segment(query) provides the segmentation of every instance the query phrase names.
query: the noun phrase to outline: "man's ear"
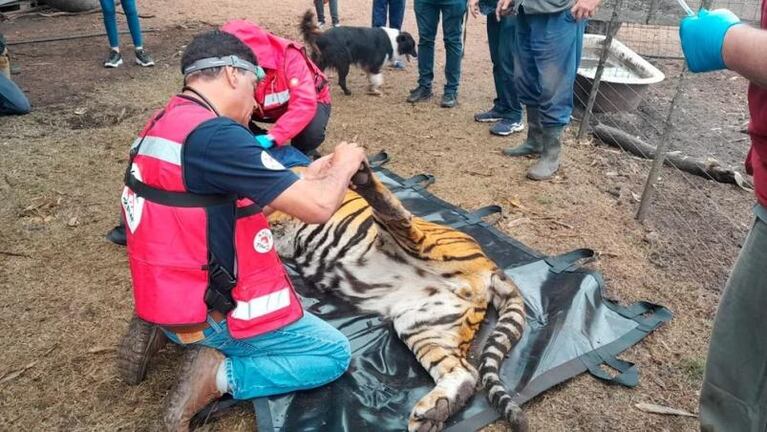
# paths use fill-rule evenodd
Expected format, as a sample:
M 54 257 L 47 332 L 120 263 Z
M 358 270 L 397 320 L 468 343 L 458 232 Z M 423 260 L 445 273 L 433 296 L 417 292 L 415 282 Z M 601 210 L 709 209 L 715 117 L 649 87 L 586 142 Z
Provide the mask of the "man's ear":
M 236 68 L 225 66 L 223 71 L 227 79 L 227 81 L 232 88 L 236 88 L 238 83 L 241 78 L 237 72 Z

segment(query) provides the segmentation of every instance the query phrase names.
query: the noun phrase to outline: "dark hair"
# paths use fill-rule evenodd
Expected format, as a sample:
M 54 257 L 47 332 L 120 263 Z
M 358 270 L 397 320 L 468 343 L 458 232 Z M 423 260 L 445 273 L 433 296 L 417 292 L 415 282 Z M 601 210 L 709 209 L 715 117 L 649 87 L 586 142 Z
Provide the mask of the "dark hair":
M 181 59 L 181 68 L 182 74 L 185 69 L 196 61 L 204 58 L 215 57 L 222 57 L 234 55 L 257 66 L 257 60 L 251 49 L 242 41 L 232 34 L 218 30 L 214 30 L 196 35 L 186 48 Z M 207 77 L 216 77 L 222 68 L 217 68 L 205 69 L 191 74 Z

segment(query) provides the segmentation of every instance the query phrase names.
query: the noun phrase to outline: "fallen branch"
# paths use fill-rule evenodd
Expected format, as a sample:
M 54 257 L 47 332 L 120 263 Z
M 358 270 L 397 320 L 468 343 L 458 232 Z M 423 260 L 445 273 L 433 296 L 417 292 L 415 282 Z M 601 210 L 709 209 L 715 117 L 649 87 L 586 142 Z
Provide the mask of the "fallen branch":
M 0 255 L 11 256 L 17 257 L 32 258 L 31 255 L 26 254 L 22 253 L 11 252 L 7 251 L 0 251 Z
M 718 161 L 712 158 L 695 158 L 684 155 L 677 151 L 666 153 L 665 163 L 686 172 L 723 183 L 735 184 L 744 189 L 749 190 L 753 186 L 744 179 L 742 175 L 734 170 L 723 168 Z M 656 148 L 629 134 L 622 130 L 599 123 L 594 129 L 594 135 L 606 144 L 616 147 L 635 155 L 647 159 L 654 159 L 656 154 Z
M 688 412 L 683 410 L 677 409 L 655 404 L 645 403 L 638 403 L 634 405 L 639 410 L 650 413 L 666 415 L 672 415 L 690 417 L 697 417 L 697 415 Z

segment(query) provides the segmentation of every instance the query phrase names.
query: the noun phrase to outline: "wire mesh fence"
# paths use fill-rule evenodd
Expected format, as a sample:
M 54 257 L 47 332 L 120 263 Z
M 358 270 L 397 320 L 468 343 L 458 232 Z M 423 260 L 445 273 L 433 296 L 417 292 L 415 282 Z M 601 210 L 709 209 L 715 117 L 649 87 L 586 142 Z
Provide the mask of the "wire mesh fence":
M 692 74 L 687 72 L 683 58 L 678 25 L 686 12 L 677 0 L 608 0 L 590 23 L 585 37 L 582 58 L 575 86 L 576 116 L 581 120 L 578 136 L 591 132 L 597 140 L 615 146 L 625 157 L 647 161 L 638 165 L 646 179 L 637 216 L 641 220 L 652 217 L 654 208 L 663 213 L 664 223 L 675 226 L 678 231 L 689 238 L 686 245 L 697 249 L 698 256 L 707 257 L 701 263 L 714 261 L 722 255 L 722 250 L 735 251 L 748 229 L 740 215 L 720 200 L 712 198 L 706 180 L 738 184 L 748 188 L 742 167 L 749 145 L 746 130 L 748 119 L 746 95 L 747 81 L 730 72 Z M 759 22 L 761 0 L 710 1 L 687 1 L 691 10 L 728 8 L 746 22 Z M 701 233 L 701 228 L 714 219 L 722 225 Z M 667 186 L 673 183 L 679 186 L 674 189 Z

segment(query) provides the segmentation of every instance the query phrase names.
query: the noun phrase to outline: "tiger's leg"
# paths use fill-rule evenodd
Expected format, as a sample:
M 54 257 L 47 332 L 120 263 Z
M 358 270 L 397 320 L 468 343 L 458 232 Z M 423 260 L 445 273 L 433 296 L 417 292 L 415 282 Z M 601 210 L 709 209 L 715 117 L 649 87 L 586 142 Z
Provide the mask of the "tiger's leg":
M 449 329 L 439 324 L 433 325 L 422 323 L 423 311 L 395 318 L 394 326 L 400 337 L 415 355 L 418 360 L 434 379 L 436 386 L 416 404 L 411 412 L 408 427 L 409 432 L 436 432 L 442 430 L 447 419 L 463 407 L 469 398 L 475 393 L 478 374 L 476 370 L 467 360 L 468 345 L 463 346 L 455 328 Z M 407 323 L 418 323 L 418 326 L 411 326 Z M 416 313 L 422 320 L 416 321 Z
M 355 191 L 367 201 L 374 211 L 374 215 L 378 220 L 387 225 L 391 224 L 401 227 L 411 227 L 410 223 L 412 215 L 401 203 L 398 198 L 382 184 L 374 174 L 368 164 L 364 163 L 360 170 L 352 178 L 352 182 L 355 187 Z

